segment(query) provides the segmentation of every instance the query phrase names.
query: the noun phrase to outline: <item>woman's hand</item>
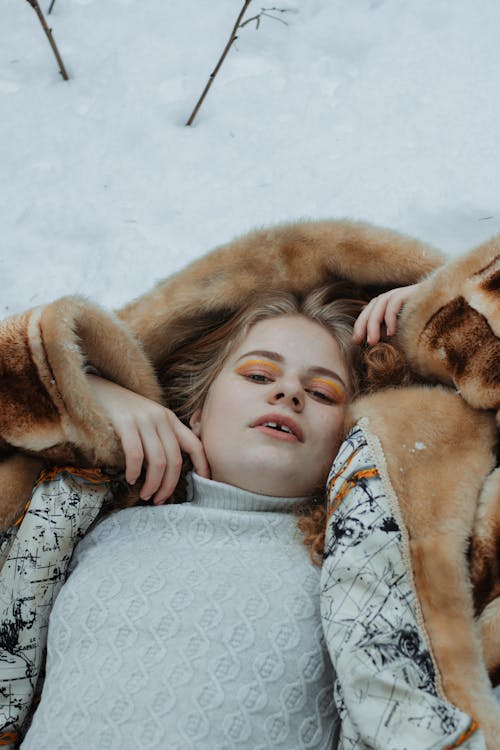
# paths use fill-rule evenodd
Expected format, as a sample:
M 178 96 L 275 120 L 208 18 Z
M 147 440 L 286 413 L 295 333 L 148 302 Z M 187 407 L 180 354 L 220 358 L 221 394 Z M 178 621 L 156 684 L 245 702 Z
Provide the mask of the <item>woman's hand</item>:
M 385 335 L 392 336 L 397 332 L 397 317 L 401 309 L 419 285 L 415 284 L 409 286 L 393 289 L 372 299 L 363 310 L 357 319 L 354 327 L 353 338 L 356 343 L 360 343 L 366 338 L 368 344 L 372 346 L 378 342 L 383 334 L 383 327 L 385 323 Z
M 103 378 L 88 374 L 87 378 L 95 396 L 106 412 L 122 444 L 126 462 L 126 481 L 132 486 L 140 475 L 144 462 L 147 466 L 145 482 L 140 493 L 141 500 L 149 500 L 154 494 L 154 504 L 164 503 L 172 494 L 178 482 L 182 465 L 181 450 L 189 455 L 197 474 L 209 478 L 210 472 L 205 453 L 201 442 L 190 429 L 183 424 L 172 411 L 153 401 Z

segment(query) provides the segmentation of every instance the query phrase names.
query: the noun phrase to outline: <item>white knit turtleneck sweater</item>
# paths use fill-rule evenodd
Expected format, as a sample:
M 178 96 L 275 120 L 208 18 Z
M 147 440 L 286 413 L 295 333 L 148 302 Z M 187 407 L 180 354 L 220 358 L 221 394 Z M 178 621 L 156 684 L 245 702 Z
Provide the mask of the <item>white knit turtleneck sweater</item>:
M 54 605 L 49 624 L 47 670 L 42 700 L 22 746 L 23 750 L 46 748 L 53 750 L 138 750 L 219 750 L 279 748 L 286 750 L 335 748 L 338 720 L 333 703 L 333 676 L 322 638 L 319 610 L 319 570 L 312 565 L 291 511 L 297 500 L 259 495 L 192 475 L 190 503 L 130 508 L 111 515 L 95 527 L 77 546 L 70 568 L 71 572 Z

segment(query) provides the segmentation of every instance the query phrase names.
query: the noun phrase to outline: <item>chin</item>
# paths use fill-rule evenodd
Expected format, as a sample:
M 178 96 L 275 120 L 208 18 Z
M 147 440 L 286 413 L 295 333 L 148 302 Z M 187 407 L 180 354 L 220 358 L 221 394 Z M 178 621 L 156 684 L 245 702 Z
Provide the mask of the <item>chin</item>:
M 278 458 L 272 455 L 267 445 L 265 451 L 253 456 L 251 461 L 246 460 L 243 464 L 236 464 L 234 460 L 227 463 L 223 461 L 218 462 L 216 456 L 207 456 L 214 480 L 260 494 L 279 497 L 303 497 L 315 495 L 324 488 L 324 480 L 320 476 L 315 484 L 311 484 L 312 480 L 311 476 L 297 475 L 297 461 L 283 461 L 283 453 Z

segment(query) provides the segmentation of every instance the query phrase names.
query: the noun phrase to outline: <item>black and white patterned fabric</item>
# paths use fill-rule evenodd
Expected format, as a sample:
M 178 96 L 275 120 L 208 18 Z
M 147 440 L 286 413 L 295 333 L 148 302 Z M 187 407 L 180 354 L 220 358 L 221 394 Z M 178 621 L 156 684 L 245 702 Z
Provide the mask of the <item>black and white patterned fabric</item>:
M 439 750 L 458 747 L 468 750 L 484 750 L 486 746 L 483 734 L 471 718 L 447 701 L 441 692 L 436 667 L 431 653 L 414 587 L 407 540 L 397 507 L 393 507 L 386 492 L 369 443 L 376 440 L 373 435 L 368 437 L 360 426 L 355 426 L 343 444 L 329 476 L 329 515 L 321 580 L 321 613 L 326 640 L 336 673 L 335 698 L 341 719 L 339 750 Z
M 34 490 L 28 509 L 20 525 L 9 530 L 0 536 L 0 745 L 11 749 L 16 746 L 21 728 L 31 707 L 44 657 L 49 617 L 53 603 L 63 583 L 74 546 L 97 516 L 105 498 L 110 493 L 109 484 L 90 482 L 63 471 L 48 482 L 39 484 Z

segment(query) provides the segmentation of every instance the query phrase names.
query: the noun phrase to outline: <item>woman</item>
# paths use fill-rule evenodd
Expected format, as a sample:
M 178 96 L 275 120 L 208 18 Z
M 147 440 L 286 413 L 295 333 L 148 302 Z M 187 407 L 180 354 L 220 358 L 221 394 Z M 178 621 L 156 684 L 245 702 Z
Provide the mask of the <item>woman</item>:
M 172 361 L 162 376 L 168 383 L 169 399 L 176 412 L 113 383 L 91 375 L 89 379 L 96 397 L 106 410 L 123 447 L 126 464 L 125 478 L 129 485 L 135 485 L 144 467 L 146 472 L 145 479 L 140 491 L 140 499 L 147 500 L 154 498 L 154 504 L 165 502 L 173 494 L 179 480 L 182 465 L 181 450 L 188 454 L 198 475 L 210 477 L 210 470 L 202 443 L 179 417 L 187 421 L 191 416 L 186 408 L 183 386 L 171 382 L 169 373 L 176 370 Z M 350 340 L 350 328 L 354 344 L 361 344 L 365 339 L 370 346 L 377 344 L 382 336 L 393 337 L 397 330 L 397 317 L 402 307 L 419 285 L 414 285 L 393 289 L 374 298 L 366 305 L 358 299 L 360 290 L 351 290 L 339 283 L 333 290 L 340 299 L 350 291 L 355 293 L 356 301 L 352 300 L 352 314 L 342 333 L 344 351 L 354 363 L 350 369 L 351 397 L 355 394 L 361 354 Z M 190 407 L 199 404 L 199 399 L 192 398 L 187 402 Z M 328 324 L 335 324 L 335 330 L 339 336 L 338 322 L 334 317 Z M 313 302 L 322 298 L 320 291 L 317 296 L 312 294 L 310 298 Z M 196 341 L 193 349 L 200 352 L 200 342 Z M 185 355 L 182 349 L 177 355 L 177 360 Z M 213 362 L 210 374 L 217 370 Z M 390 374 L 384 373 L 385 378 L 389 380 Z M 222 328 L 219 335 L 226 332 Z M 178 390 L 180 395 L 173 395 Z
M 172 402 L 201 442 L 212 480 L 191 474 L 188 504 L 123 510 L 99 524 L 76 549 L 71 573 L 54 606 L 49 629 L 47 674 L 41 703 L 22 747 L 86 747 L 91 734 L 96 746 L 131 747 L 145 741 L 151 747 L 246 747 L 329 748 L 337 746 L 339 727 L 331 686 L 342 687 L 331 672 L 320 630 L 318 570 L 310 563 L 296 531 L 293 512 L 301 504 L 301 522 L 314 546 L 314 510 L 341 440 L 346 406 L 356 387 L 355 350 L 350 337 L 359 302 L 347 299 L 339 285 L 316 291 L 300 302 L 291 295 L 275 295 L 254 302 L 209 338 L 182 348 L 171 361 Z M 135 395 L 95 379 L 94 386 L 108 394 L 118 391 L 122 414 L 134 412 Z M 426 702 L 435 701 L 450 721 L 461 713 L 426 692 Z
M 348 687 L 350 692 L 352 685 L 349 687 L 349 677 L 343 665 L 342 670 L 342 675 L 340 679 L 337 679 L 337 700 L 343 714 L 343 726 L 345 725 L 349 730 L 346 734 L 342 736 L 341 742 L 343 746 L 357 747 L 361 743 L 368 741 L 374 747 L 384 746 L 388 743 L 382 741 L 375 743 L 371 742 L 371 726 L 367 728 L 366 734 L 362 734 L 364 733 L 363 721 L 355 730 L 356 731 L 360 730 L 361 734 L 356 738 L 352 731 L 348 719 L 353 716 L 355 716 L 355 712 L 352 713 L 349 702 L 353 696 L 347 695 L 347 703 L 344 699 L 346 696 L 342 696 L 342 688 L 343 684 Z M 173 480 L 171 475 L 169 479 L 166 479 L 169 471 L 165 472 L 165 457 L 172 448 L 168 447 L 163 450 L 163 458 L 160 454 L 160 459 L 159 468 L 156 464 L 154 457 L 156 448 L 152 448 L 151 457 L 151 461 L 146 449 L 144 451 L 148 465 L 148 471 L 146 479 L 146 485 L 144 491 L 144 496 L 149 496 L 159 488 L 165 497 L 171 493 L 173 486 L 175 486 L 175 476 Z M 460 723 L 464 724 L 464 720 L 467 725 L 467 717 L 462 715 L 462 719 L 457 722 L 457 717 L 461 713 L 452 708 L 447 708 L 445 703 L 442 701 L 442 691 L 424 690 L 426 693 L 426 699 L 430 694 L 430 703 L 426 704 L 433 706 L 433 710 L 443 718 L 444 723 L 442 727 L 442 737 L 451 740 L 454 736 L 453 743 L 457 738 L 457 728 L 459 728 Z M 359 524 L 359 519 L 350 517 L 351 518 L 338 519 L 342 521 L 343 525 L 337 525 L 336 529 L 331 522 L 329 528 L 330 536 L 327 540 L 327 561 L 334 559 L 339 547 L 347 548 L 345 542 L 349 535 L 354 539 L 353 547 L 361 541 L 365 542 L 362 534 L 353 534 L 356 529 L 356 525 Z M 352 486 L 353 477 L 348 476 L 338 489 L 335 490 L 335 497 L 339 498 L 345 495 L 346 487 Z M 330 483 L 331 488 L 333 489 L 339 476 L 341 480 L 344 475 L 342 474 L 343 470 L 342 462 L 345 457 L 345 451 L 343 451 L 341 465 L 336 467 Z M 203 462 L 203 457 L 196 459 L 197 448 L 193 448 L 193 452 L 195 468 L 197 464 L 200 466 L 200 473 L 203 473 L 204 470 L 202 466 Z M 203 423 L 201 412 L 198 416 L 200 417 L 200 421 L 195 421 L 193 425 L 202 435 L 203 429 Z M 286 245 L 283 246 L 283 250 L 286 254 L 288 258 L 290 236 L 289 232 L 285 233 Z M 149 348 L 151 342 L 158 344 L 158 338 L 156 333 L 154 338 L 145 339 L 147 348 Z M 53 358 L 52 359 L 56 366 L 55 373 L 57 381 L 64 385 L 62 381 L 59 378 L 59 373 L 62 372 Z M 182 330 L 182 324 L 179 329 L 179 326 L 173 328 L 173 340 L 175 341 L 179 334 L 179 330 Z M 328 637 L 332 640 L 332 656 L 337 657 L 336 651 L 337 647 L 331 638 L 332 634 L 330 632 Z M 166 437 L 160 436 L 160 442 L 163 442 L 167 446 L 171 445 L 170 438 Z M 109 356 L 103 360 L 103 369 L 113 367 L 109 363 Z M 331 545 L 332 539 L 332 533 L 337 538 L 343 542 L 337 545 Z M 482 741 L 480 733 L 476 732 L 474 734 L 473 742 L 479 741 L 480 744 Z M 151 435 L 151 430 L 140 423 L 139 428 L 141 430 L 145 430 L 144 435 L 148 436 L 148 430 Z M 137 455 L 134 456 L 132 450 L 131 459 L 140 464 L 142 460 L 141 456 L 137 457 Z M 323 599 L 328 602 L 328 594 L 327 587 L 323 586 Z M 151 444 L 153 446 L 158 446 L 158 434 L 155 438 L 153 434 Z M 141 302 L 134 309 L 139 312 L 138 319 L 141 319 Z M 413 685 L 413 689 L 422 692 L 422 685 L 417 684 Z M 278 425 L 273 425 L 269 424 L 265 429 L 271 430 L 275 430 Z M 394 531 L 392 522 L 388 527 L 384 529 L 384 532 L 390 531 Z M 352 644 L 349 644 L 349 648 L 343 649 L 347 653 L 353 653 L 352 648 Z M 158 300 L 158 295 L 152 295 L 151 302 L 156 303 Z M 363 482 L 370 481 L 367 474 L 361 477 Z M 174 420 L 174 433 L 178 435 L 179 431 Z M 346 444 L 350 447 L 354 441 L 352 436 Z M 181 305 L 186 298 L 181 296 L 177 295 L 178 299 L 181 301 Z M 222 273 L 219 277 L 221 283 L 224 284 L 224 276 Z M 212 324 L 208 329 L 209 333 L 214 330 L 213 319 Z M 279 270 L 285 267 L 281 264 L 276 265 L 276 269 Z M 328 621 L 328 613 L 325 609 L 324 620 Z M 314 526 L 314 520 L 317 515 L 313 512 L 311 516 Z M 410 606 L 410 614 L 415 617 L 415 612 Z M 225 254 L 223 259 L 224 265 L 227 265 L 227 258 Z M 71 400 L 71 394 L 67 392 L 65 398 Z M 174 465 L 174 472 L 172 473 L 178 472 L 178 465 L 175 469 L 175 464 L 171 463 L 171 466 Z M 156 328 L 158 330 L 156 321 L 153 319 L 151 322 Z M 44 328 L 45 332 L 47 332 L 47 323 L 45 319 Z M 335 514 L 331 513 L 331 520 L 335 521 Z M 420 743 L 420 747 L 427 747 L 429 743 L 425 744 Z M 379 700 L 383 701 L 385 697 L 381 693 Z M 441 696 L 436 702 L 435 700 L 437 693 Z M 299 234 L 302 238 L 304 235 L 301 229 Z M 173 288 L 174 296 L 176 291 L 174 282 Z M 163 499 L 160 495 L 156 499 L 161 501 Z M 339 628 L 345 624 L 339 621 Z M 260 237 L 258 242 L 262 243 L 263 241 L 262 237 Z M 419 650 L 417 655 L 420 659 L 421 651 Z M 462 738 L 462 743 L 470 740 Z M 181 436 L 180 442 L 182 443 L 185 438 Z M 164 355 L 160 354 L 160 360 L 161 362 Z M 144 443 L 147 447 L 149 439 L 149 438 Z M 365 276 L 365 281 L 369 281 L 369 277 Z M 213 296 L 213 290 L 210 290 L 210 296 Z M 178 317 L 181 316 L 181 312 L 177 312 Z M 169 353 L 172 354 L 172 348 L 170 347 Z M 93 358 L 89 361 L 98 362 Z M 119 432 L 119 426 L 117 421 L 116 423 L 118 426 L 117 432 Z M 142 450 L 143 442 L 141 438 L 141 448 Z M 373 723 L 373 718 L 371 718 L 369 723 Z M 155 329 L 151 326 L 152 333 Z M 154 432 L 159 432 L 155 427 Z M 346 245 L 346 251 L 350 248 Z M 266 250 L 266 258 L 269 256 Z M 318 263 L 321 257 L 318 256 Z M 68 371 L 67 366 L 64 372 Z M 391 716 L 394 712 L 391 709 Z M 359 485 L 363 490 L 363 485 Z M 417 747 L 415 743 L 412 747 Z M 144 316 L 142 316 L 142 320 L 144 321 Z M 131 419 L 133 423 L 135 418 Z M 424 723 L 428 720 L 426 717 Z M 477 744 L 473 746 L 482 746 Z M 109 352 L 109 354 L 113 354 L 113 352 Z M 171 420 L 170 416 L 170 424 L 172 424 Z M 335 510 L 334 506 L 331 510 Z M 434 688 L 434 684 L 430 687 Z M 366 736 L 366 740 L 362 738 Z M 82 330 L 81 325 L 79 330 Z M 45 342 L 47 339 L 45 335 Z M 349 533 L 345 534 L 347 530 Z M 352 693 L 355 695 L 356 691 Z M 274 422 L 276 420 L 270 420 Z M 273 438 L 276 440 L 279 438 Z M 182 323 L 182 318 L 180 322 Z
M 315 505 L 340 442 L 346 404 L 354 388 L 352 329 L 359 302 L 338 298 L 338 288 L 328 288 L 311 294 L 301 303 L 291 295 L 274 294 L 255 301 L 216 333 L 179 351 L 171 364 L 172 401 L 183 399 L 175 405 L 203 446 L 212 480 L 194 474 L 189 477 L 189 503 L 119 511 L 97 526 L 76 549 L 70 575 L 53 608 L 49 629 L 47 672 L 42 700 L 22 747 L 86 747 L 91 733 L 96 746 L 131 747 L 147 740 L 148 747 L 232 747 L 333 747 L 337 728 L 332 697 L 332 676 L 321 634 L 318 588 L 319 570 L 313 566 L 296 530 L 298 506 Z M 95 380 L 106 395 L 117 390 L 122 401 L 119 412 L 130 414 L 138 397 L 110 383 Z M 150 449 L 148 463 L 155 464 Z

